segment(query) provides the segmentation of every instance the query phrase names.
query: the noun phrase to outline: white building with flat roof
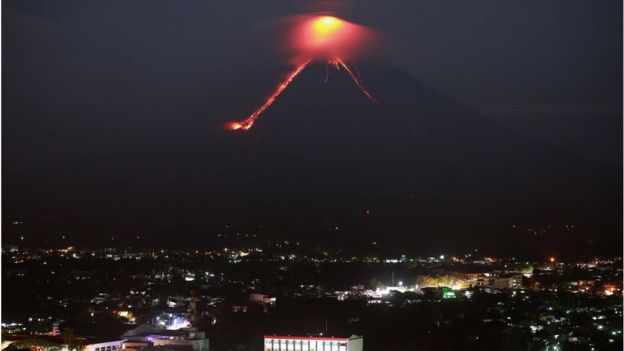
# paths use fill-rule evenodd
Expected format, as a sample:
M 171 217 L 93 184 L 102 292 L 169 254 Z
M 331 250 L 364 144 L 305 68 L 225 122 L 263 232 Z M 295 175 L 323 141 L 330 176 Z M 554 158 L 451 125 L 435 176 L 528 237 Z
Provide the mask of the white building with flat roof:
M 324 337 L 285 336 L 268 336 L 264 336 L 264 351 L 363 351 L 363 337 L 354 335 L 348 338 Z
M 123 338 L 118 340 L 95 340 L 90 342 L 84 347 L 83 351 L 118 351 L 122 349 L 122 345 L 125 340 Z

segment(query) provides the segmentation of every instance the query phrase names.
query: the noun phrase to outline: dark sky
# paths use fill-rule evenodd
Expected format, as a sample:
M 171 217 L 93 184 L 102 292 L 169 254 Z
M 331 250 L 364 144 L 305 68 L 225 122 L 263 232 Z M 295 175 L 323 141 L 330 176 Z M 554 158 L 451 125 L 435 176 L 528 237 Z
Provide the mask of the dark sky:
M 617 0 L 515 1 L 462 1 L 440 0 L 408 1 L 139 1 L 43 1 L 7 0 L 2 2 L 3 171 L 3 211 L 11 217 L 48 216 L 65 221 L 82 218 L 139 218 L 146 223 L 178 210 L 190 223 L 216 222 L 220 219 L 205 219 L 204 202 L 190 200 L 179 208 L 154 205 L 199 197 L 210 203 L 213 190 L 200 186 L 202 177 L 218 182 L 220 173 L 233 172 L 226 160 L 210 158 L 226 153 L 232 142 L 220 126 L 224 121 L 239 118 L 253 109 L 287 68 L 286 61 L 277 48 L 274 20 L 284 16 L 328 10 L 343 18 L 372 27 L 384 36 L 387 44 L 381 54 L 385 61 L 457 103 L 482 114 L 484 119 L 500 127 L 502 141 L 507 130 L 545 148 L 601 169 L 600 174 L 621 178 L 622 152 L 622 2 Z M 248 213 L 242 192 L 230 202 L 205 207 L 229 207 L 232 212 Z M 395 83 L 382 77 L 376 81 L 378 90 Z M 194 173 L 184 185 L 173 185 L 186 173 Z M 262 160 L 249 163 L 249 168 L 263 168 Z M 211 160 L 209 167 L 201 163 L 202 155 Z M 254 159 L 253 147 L 244 154 Z M 310 90 L 317 100 L 322 94 Z M 273 215 L 274 222 L 280 222 L 280 215 Z

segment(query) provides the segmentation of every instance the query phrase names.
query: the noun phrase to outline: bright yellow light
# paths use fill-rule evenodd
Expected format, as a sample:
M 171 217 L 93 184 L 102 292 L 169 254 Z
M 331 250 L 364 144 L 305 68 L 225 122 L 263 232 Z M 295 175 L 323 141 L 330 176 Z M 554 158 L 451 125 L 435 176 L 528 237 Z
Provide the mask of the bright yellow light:
M 335 32 L 341 25 L 341 20 L 335 17 L 329 16 L 323 16 L 314 21 L 313 25 L 315 34 L 322 36 L 326 36 Z

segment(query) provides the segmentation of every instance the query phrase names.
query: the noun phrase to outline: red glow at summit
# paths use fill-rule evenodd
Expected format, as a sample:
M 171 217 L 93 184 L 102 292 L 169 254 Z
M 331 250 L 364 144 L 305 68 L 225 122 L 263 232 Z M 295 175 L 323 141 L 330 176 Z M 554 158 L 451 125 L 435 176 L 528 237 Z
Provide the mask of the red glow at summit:
M 364 85 L 360 76 L 349 67 L 348 61 L 354 59 L 364 53 L 365 49 L 369 49 L 373 40 L 372 31 L 364 27 L 333 16 L 325 15 L 308 15 L 306 16 L 296 16 L 290 19 L 295 23 L 291 28 L 286 48 L 289 53 L 289 59 L 295 66 L 291 72 L 284 77 L 282 81 L 259 107 L 245 119 L 241 121 L 230 122 L 227 126 L 229 130 L 249 130 L 264 111 L 268 109 L 279 96 L 307 66 L 311 62 L 318 61 L 323 62 L 337 70 L 344 70 L 352 79 L 366 97 L 372 101 L 377 101 Z

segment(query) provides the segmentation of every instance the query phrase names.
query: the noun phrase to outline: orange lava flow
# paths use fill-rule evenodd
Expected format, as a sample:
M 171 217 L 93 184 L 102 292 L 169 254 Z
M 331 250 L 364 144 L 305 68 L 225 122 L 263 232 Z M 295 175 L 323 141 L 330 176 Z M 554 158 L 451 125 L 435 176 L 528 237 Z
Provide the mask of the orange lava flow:
M 249 130 L 262 113 L 263 113 L 290 84 L 296 76 L 300 74 L 310 62 L 309 60 L 297 66 L 285 79 L 258 109 L 255 110 L 248 118 L 243 121 L 239 122 L 233 122 L 228 125 L 229 130 Z
M 333 61 L 329 63 L 333 63 L 336 67 L 340 66 L 344 68 L 350 76 L 355 83 L 367 97 L 369 99 L 374 102 L 378 102 L 377 101 L 370 93 L 363 84 L 363 83 L 359 77 L 355 75 L 348 65 L 340 58 L 337 58 Z

